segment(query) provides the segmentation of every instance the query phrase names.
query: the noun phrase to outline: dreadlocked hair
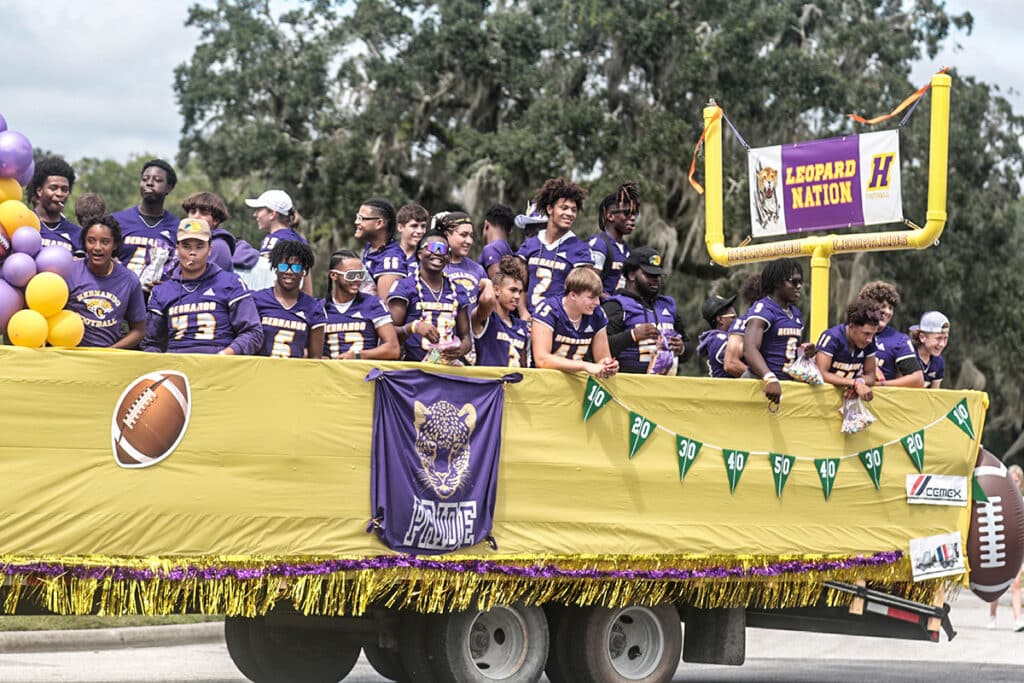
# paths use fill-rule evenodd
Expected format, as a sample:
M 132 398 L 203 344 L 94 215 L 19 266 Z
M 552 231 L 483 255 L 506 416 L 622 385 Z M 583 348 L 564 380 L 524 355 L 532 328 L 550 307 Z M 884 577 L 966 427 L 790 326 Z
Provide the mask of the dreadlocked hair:
M 512 255 L 506 255 L 501 258 L 498 264 L 498 271 L 494 279 L 495 286 L 501 286 L 508 279 L 515 279 L 525 286 L 527 279 L 527 269 L 525 264 L 522 259 Z
M 271 265 L 276 268 L 279 263 L 287 263 L 290 258 L 295 257 L 307 272 L 311 270 L 314 264 L 314 255 L 309 246 L 302 242 L 297 240 L 279 240 L 274 246 L 271 251 L 269 257 Z
M 798 273 L 803 276 L 802 266 L 796 259 L 788 258 L 781 258 L 770 262 L 763 269 L 761 275 L 761 296 L 771 296 L 782 283 L 792 277 L 794 273 Z
M 616 191 L 609 194 L 604 197 L 599 207 L 598 220 L 600 228 L 604 230 L 605 224 L 605 214 L 608 209 L 616 206 L 623 205 L 627 206 L 631 212 L 637 213 L 639 209 L 639 185 L 634 181 L 628 181 L 620 185 Z
M 583 201 L 587 195 L 586 190 L 563 177 L 547 179 L 532 200 L 535 206 L 546 215 L 548 206 L 552 206 L 560 199 L 566 199 L 574 201 L 579 212 L 583 212 Z

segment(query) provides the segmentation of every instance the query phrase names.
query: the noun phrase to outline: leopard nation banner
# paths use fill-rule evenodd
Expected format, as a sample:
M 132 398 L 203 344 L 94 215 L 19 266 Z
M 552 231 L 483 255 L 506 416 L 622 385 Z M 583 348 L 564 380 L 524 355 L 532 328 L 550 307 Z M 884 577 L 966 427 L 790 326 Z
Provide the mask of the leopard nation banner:
M 753 238 L 808 231 L 897 222 L 903 221 L 898 131 L 887 131 L 752 149 L 747 153 Z
M 383 542 L 394 550 L 414 554 L 439 554 L 474 545 L 490 536 L 496 495 L 505 381 L 519 381 L 522 375 L 513 375 L 497 380 L 434 374 L 416 370 L 384 372 L 375 369 L 366 379 L 376 381 L 373 424 L 371 480 L 371 503 L 375 525 Z

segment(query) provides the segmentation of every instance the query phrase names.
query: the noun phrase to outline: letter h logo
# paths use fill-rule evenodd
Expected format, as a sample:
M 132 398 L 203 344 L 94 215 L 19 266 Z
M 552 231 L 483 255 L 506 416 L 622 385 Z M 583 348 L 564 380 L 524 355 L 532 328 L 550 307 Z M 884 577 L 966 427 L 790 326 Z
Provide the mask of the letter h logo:
M 889 152 L 872 156 L 871 176 L 866 190 L 881 190 L 889 187 L 892 166 L 895 156 L 894 152 Z

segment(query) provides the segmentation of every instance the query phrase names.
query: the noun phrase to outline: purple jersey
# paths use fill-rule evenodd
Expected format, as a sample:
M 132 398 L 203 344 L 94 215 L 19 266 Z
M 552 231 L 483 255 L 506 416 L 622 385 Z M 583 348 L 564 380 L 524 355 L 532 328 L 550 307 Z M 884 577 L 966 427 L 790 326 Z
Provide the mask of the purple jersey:
M 419 275 L 410 275 L 396 282 L 388 296 L 388 302 L 397 299 L 405 301 L 407 306 L 405 324 L 417 320 L 423 320 L 432 324 L 439 329 L 446 326 L 455 333 L 458 311 L 468 307 L 469 303 L 466 291 L 450 281 L 447 275 L 443 277 L 441 291 L 435 294 Z M 421 335 L 414 333 L 406 338 L 403 357 L 407 360 L 422 360 L 430 349 L 430 342 Z
M 280 358 L 306 358 L 310 332 L 325 325 L 326 318 L 322 304 L 319 300 L 300 291 L 298 301 L 290 308 L 286 309 L 276 297 L 273 287 L 253 292 L 252 297 L 259 314 L 263 332 L 263 343 L 258 355 Z
M 629 253 L 629 247 L 623 242 L 617 241 L 603 231 L 594 235 L 589 241 L 589 246 L 593 263 L 602 278 L 603 290 L 610 297 L 620 286 L 622 270 Z
M 724 355 L 729 335 L 726 331 L 712 329 L 701 333 L 698 339 L 697 353 L 699 357 L 704 359 L 708 365 L 710 378 L 732 378 L 724 369 Z
M 486 271 L 493 265 L 498 263 L 505 256 L 514 254 L 511 249 L 506 240 L 497 240 L 484 246 L 481 255 L 481 264 Z
M 180 219 L 166 210 L 157 224 L 151 227 L 143 219 L 138 206 L 134 206 L 116 213 L 112 215 L 120 224 L 124 243 L 118 253 L 119 261 L 138 277 L 142 274 L 143 270 L 151 261 L 156 249 L 164 250 L 168 254 L 167 263 L 174 261 L 177 229 Z
M 676 305 L 673 298 L 665 295 L 659 295 L 654 300 L 652 309 L 639 299 L 626 293 L 620 293 L 609 299 L 618 303 L 622 311 L 622 330 L 631 330 L 636 326 L 646 323 L 655 324 L 661 332 L 677 332 L 677 322 Z M 616 359 L 620 362 L 620 372 L 640 374 L 645 374 L 658 348 L 658 340 L 642 340 L 638 343 L 631 340 L 629 344 L 618 353 Z M 611 329 L 619 331 L 618 323 Z M 613 311 L 613 318 L 617 319 Z M 681 321 L 678 328 L 682 328 Z M 614 310 L 612 305 L 609 310 Z
M 281 228 L 264 236 L 259 250 L 260 258 L 269 261 L 270 253 L 278 241 L 285 240 L 298 241 L 308 245 L 307 240 L 301 235 L 290 228 Z
M 527 262 L 529 283 L 526 302 L 528 310 L 534 312 L 541 302 L 550 297 L 560 298 L 564 293 L 565 278 L 574 267 L 593 265 L 589 247 L 572 232 L 568 232 L 554 244 L 550 245 L 543 241 L 544 231 L 526 241 L 516 254 Z
M 866 359 L 875 355 L 876 346 L 873 340 L 864 349 L 851 348 L 847 336 L 846 329 L 847 325 L 844 323 L 825 330 L 821 335 L 817 343 L 817 351 L 831 357 L 831 361 L 829 370 L 845 378 L 855 378 L 863 375 L 863 366 Z
M 418 259 L 418 252 L 416 251 L 409 255 L 406 255 L 403 249 L 402 254 L 404 259 L 402 266 L 404 273 L 403 277 L 414 274 L 418 268 L 419 264 Z
M 876 352 L 876 364 L 881 370 L 886 380 L 896 379 L 899 375 L 897 364 L 906 359 L 917 359 L 916 352 L 909 336 L 888 325 L 887 327 L 875 336 Z
M 182 280 L 180 266 L 176 267 L 165 281 L 155 286 L 149 299 L 146 337 L 142 344 L 142 351 L 215 354 L 229 346 L 239 355 L 256 355 L 263 343 L 263 333 L 258 313 L 250 292 L 238 275 L 224 271 L 214 264 L 209 264 L 200 278 L 193 280 Z
M 40 232 L 43 248 L 54 245 L 59 246 L 72 252 L 82 250 L 81 237 L 82 228 L 62 215 L 58 224 L 53 229 L 40 219 Z
M 230 272 L 234 271 L 233 255 L 236 247 L 236 240 L 232 233 L 219 226 L 212 231 L 211 246 L 211 253 L 208 261 L 214 263 L 223 269 Z
M 69 295 L 67 308 L 76 312 L 82 319 L 86 330 L 79 346 L 88 347 L 110 347 L 122 337 L 121 328 L 123 320 L 132 323 L 146 320 L 145 302 L 139 280 L 121 264 L 114 262 L 112 272 L 106 276 L 95 276 L 88 268 L 84 259 L 73 262 L 71 273 L 68 278 Z
M 596 307 L 593 313 L 582 315 L 578 326 L 573 325 L 562 304 L 562 296 L 547 298 L 535 310 L 532 321 L 546 326 L 552 329 L 552 346 L 551 353 L 572 360 L 583 360 L 589 349 L 594 336 L 601 330 L 607 328 L 608 320 L 606 314 L 600 306 Z
M 779 379 L 790 379 L 789 375 L 782 371 L 783 366 L 794 359 L 803 334 L 803 323 L 801 311 L 795 306 L 790 306 L 788 311 L 769 296 L 756 301 L 746 315 L 747 321 L 755 319 L 765 322 L 760 349 L 769 371 L 775 373 Z
M 918 360 L 924 373 L 924 381 L 926 385 L 934 381 L 941 381 L 944 377 L 944 359 L 940 356 L 932 355 L 926 364 L 918 354 Z
M 477 355 L 477 365 L 515 368 L 528 367 L 530 337 L 528 323 L 516 317 L 511 317 L 511 326 L 505 324 L 497 312 L 492 312 L 481 335 L 475 337 L 475 348 Z
M 445 272 L 452 281 L 466 290 L 470 305 L 474 307 L 479 295 L 479 280 L 488 277 L 485 268 L 468 258 L 464 258 L 458 263 L 449 263 L 445 268 Z
M 375 348 L 379 345 L 380 341 L 377 329 L 386 324 L 392 324 L 390 312 L 378 296 L 358 293 L 351 302 L 343 304 L 330 300 L 325 304 L 326 321 L 323 356 L 335 360 L 350 349 L 362 351 Z
M 383 275 L 397 275 L 404 278 L 409 274 L 406 255 L 397 241 L 391 241 L 378 250 L 372 252 L 369 243 L 365 246 L 361 259 L 364 267 L 374 284 Z

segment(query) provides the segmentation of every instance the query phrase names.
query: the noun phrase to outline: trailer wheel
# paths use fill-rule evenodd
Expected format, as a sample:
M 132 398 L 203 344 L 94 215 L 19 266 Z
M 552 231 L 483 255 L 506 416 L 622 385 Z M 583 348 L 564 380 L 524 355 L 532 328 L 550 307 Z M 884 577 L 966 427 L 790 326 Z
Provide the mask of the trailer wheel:
M 549 651 L 545 671 L 550 683 L 570 683 L 574 680 L 572 664 L 570 656 L 572 650 L 570 629 L 575 625 L 578 609 L 555 603 L 548 603 L 543 608 L 548 622 L 549 634 Z
M 265 618 L 250 619 L 250 640 L 259 672 L 253 680 L 259 683 L 268 683 L 286 680 L 305 683 L 335 683 L 345 678 L 356 664 L 361 650 L 361 643 L 345 633 L 337 630 L 324 628 L 311 628 L 278 624 Z
M 402 669 L 409 680 L 418 683 L 438 683 L 433 674 L 433 666 L 432 661 L 440 656 L 429 644 L 428 634 L 432 633 L 439 615 L 408 612 L 402 614 L 398 632 L 399 654 Z
M 627 681 L 646 683 L 668 683 L 679 666 L 682 644 L 680 618 L 675 606 L 663 604 L 654 607 L 632 606 L 615 609 L 592 607 L 581 610 L 579 626 L 579 643 L 577 663 L 583 679 L 601 683 L 621 683 Z
M 366 658 L 375 671 L 383 677 L 399 683 L 406 683 L 412 680 L 404 669 L 399 651 L 395 649 L 382 647 L 376 644 L 364 644 L 363 651 Z
M 226 616 L 224 623 L 224 630 L 225 640 L 230 657 L 238 670 L 252 682 L 261 679 L 262 673 L 257 664 L 251 642 L 249 629 L 252 619 L 234 616 Z
M 487 611 L 469 611 L 443 615 L 432 636 L 441 657 L 434 660 L 435 675 L 440 680 L 473 683 L 493 681 L 502 681 L 506 683 L 523 683 L 536 681 L 543 673 L 548 653 L 548 626 L 543 610 L 537 606 L 516 605 L 498 605 Z

